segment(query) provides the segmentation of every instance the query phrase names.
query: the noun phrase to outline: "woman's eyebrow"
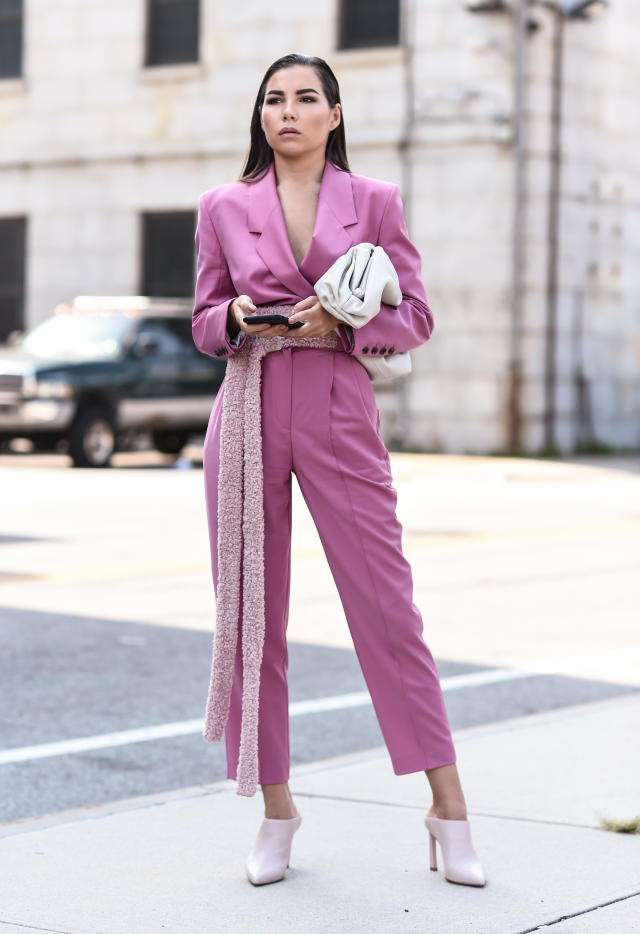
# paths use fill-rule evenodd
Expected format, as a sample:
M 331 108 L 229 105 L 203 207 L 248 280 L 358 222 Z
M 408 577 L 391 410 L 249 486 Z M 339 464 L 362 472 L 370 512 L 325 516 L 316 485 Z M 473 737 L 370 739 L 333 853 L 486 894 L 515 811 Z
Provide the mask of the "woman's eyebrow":
M 300 89 L 295 92 L 296 94 L 309 93 L 307 92 L 319 93 L 317 90 L 310 88 L 305 89 Z M 267 92 L 267 94 L 283 94 L 284 92 L 280 90 L 276 90 L 272 89 Z

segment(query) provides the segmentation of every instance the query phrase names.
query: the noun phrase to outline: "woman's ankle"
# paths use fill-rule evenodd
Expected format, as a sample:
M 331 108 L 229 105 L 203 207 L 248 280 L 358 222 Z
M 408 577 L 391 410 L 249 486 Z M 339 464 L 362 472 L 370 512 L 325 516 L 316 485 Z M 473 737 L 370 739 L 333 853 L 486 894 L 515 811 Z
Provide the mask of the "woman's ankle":
M 448 820 L 465 820 L 467 815 L 466 804 L 457 769 L 456 762 L 429 770 L 425 770 L 431 789 L 433 803 L 427 812 L 427 816 Z
M 271 819 L 290 819 L 299 815 L 287 783 L 282 783 L 284 784 L 268 786 L 262 785 L 265 809 L 265 817 Z
M 426 816 L 447 820 L 467 820 L 467 810 L 464 802 L 454 801 L 449 802 L 434 802 L 430 807 Z
M 271 819 L 290 819 L 299 816 L 299 812 L 292 798 L 287 801 L 269 802 L 265 801 L 265 817 Z
M 265 808 L 265 818 L 272 819 L 291 819 L 300 815 L 298 810 L 295 808 L 285 810 L 281 809 Z

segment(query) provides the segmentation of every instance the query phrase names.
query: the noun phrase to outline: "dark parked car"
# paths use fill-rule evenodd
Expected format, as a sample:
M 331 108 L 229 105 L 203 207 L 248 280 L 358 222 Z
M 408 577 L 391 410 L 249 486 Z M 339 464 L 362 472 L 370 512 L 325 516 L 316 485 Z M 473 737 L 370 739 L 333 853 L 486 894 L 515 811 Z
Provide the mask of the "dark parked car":
M 191 435 L 205 432 L 213 401 L 224 376 L 226 361 L 200 353 L 193 342 L 191 327 L 192 300 L 133 297 L 106 297 L 78 296 L 71 305 L 58 305 L 56 313 L 8 344 L 0 345 L 0 445 L 18 437 L 30 439 L 37 450 L 67 450 L 75 466 L 108 467 L 112 453 L 126 446 L 126 441 L 140 432 L 150 432 L 156 449 L 166 453 L 179 453 Z

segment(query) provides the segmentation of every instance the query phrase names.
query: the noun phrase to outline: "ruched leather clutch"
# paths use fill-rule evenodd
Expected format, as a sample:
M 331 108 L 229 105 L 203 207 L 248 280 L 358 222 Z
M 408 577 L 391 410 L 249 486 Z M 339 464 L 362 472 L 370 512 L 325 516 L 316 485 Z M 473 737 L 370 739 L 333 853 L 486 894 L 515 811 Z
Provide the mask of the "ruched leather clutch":
M 367 242 L 361 242 L 353 246 L 345 253 L 341 255 L 314 285 L 314 290 L 324 308 L 342 322 L 356 329 L 361 327 L 378 314 L 382 303 L 397 307 L 403 299 L 396 270 L 384 249 Z M 408 352 L 400 352 L 381 357 L 355 356 L 367 370 L 372 381 L 383 380 L 405 375 L 411 372 L 411 360 Z

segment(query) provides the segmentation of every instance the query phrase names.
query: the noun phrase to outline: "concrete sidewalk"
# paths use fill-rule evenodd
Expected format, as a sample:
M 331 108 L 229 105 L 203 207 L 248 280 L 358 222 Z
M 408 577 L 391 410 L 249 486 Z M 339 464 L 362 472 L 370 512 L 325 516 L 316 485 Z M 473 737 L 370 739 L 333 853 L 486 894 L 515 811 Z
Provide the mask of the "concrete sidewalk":
M 292 863 L 284 882 L 253 888 L 244 875 L 244 863 L 263 814 L 262 795 L 249 799 L 237 795 L 231 781 L 20 822 L 0 827 L 0 934 L 23 934 L 30 931 L 82 934 L 295 934 L 419 932 L 423 934 L 522 934 L 542 928 L 562 934 L 640 933 L 640 836 L 599 830 L 598 816 L 629 820 L 640 812 L 640 693 L 455 732 L 458 762 L 469 809 L 473 839 L 488 878 L 484 889 L 453 885 L 445 881 L 438 847 L 439 873 L 428 871 L 428 835 L 422 820 L 430 799 L 423 773 L 395 777 L 385 748 L 292 769 L 291 786 L 304 821 L 293 842 Z

